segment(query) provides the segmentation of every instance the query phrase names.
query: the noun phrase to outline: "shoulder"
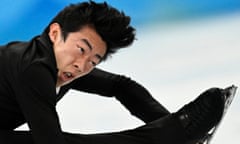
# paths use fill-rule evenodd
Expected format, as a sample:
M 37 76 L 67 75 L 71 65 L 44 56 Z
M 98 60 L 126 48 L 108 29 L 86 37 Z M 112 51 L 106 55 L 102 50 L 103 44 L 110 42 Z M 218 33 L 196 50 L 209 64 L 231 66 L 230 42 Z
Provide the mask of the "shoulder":
M 55 76 L 57 71 L 57 68 L 54 56 L 55 55 L 51 54 L 50 50 L 47 50 L 51 48 L 47 48 L 38 41 L 38 37 L 34 37 L 31 41 L 25 42 L 12 42 L 8 44 L 5 46 L 1 47 L 1 55 L 0 60 L 2 61 L 0 67 L 6 68 L 5 69 L 14 76 L 18 76 L 29 70 L 37 72 L 36 75 L 40 74 L 40 71 L 44 71 L 51 74 L 51 76 Z

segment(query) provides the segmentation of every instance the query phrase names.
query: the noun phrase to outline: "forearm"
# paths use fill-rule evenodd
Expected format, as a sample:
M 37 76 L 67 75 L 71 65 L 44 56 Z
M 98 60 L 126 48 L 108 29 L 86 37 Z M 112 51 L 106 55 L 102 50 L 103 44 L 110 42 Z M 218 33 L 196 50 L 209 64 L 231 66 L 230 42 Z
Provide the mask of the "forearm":
M 114 88 L 116 92 L 116 99 L 118 99 L 131 113 L 132 114 L 136 116 L 145 122 L 150 122 L 166 115 L 169 114 L 168 110 L 161 105 L 148 91 L 146 91 L 148 90 L 138 83 L 130 79 L 123 76 L 121 76 L 121 77 Z

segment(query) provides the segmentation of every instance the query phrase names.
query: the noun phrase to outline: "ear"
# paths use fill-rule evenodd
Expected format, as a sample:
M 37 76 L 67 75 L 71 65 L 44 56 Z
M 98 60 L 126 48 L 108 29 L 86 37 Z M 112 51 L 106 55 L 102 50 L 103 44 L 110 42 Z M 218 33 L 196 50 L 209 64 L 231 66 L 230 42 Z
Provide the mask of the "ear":
M 61 40 L 62 38 L 61 28 L 59 24 L 57 23 L 52 23 L 49 28 L 49 34 L 48 32 L 49 37 L 52 42 L 53 43 L 54 43 Z

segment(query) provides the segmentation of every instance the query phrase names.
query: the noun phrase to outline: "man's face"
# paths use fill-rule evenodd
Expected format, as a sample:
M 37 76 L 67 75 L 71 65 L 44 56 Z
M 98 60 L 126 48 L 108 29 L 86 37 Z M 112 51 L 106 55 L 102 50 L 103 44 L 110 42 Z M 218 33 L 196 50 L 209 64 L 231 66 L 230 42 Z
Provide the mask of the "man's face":
M 99 35 L 92 27 L 88 26 L 83 27 L 80 31 L 71 33 L 69 33 L 65 41 L 64 40 L 61 34 L 61 29 L 59 25 L 55 23 L 50 26 L 50 30 L 49 35 L 52 42 L 57 63 L 58 71 L 57 87 L 62 86 L 90 72 L 96 65 L 100 63 L 102 59 L 106 52 L 106 44 L 101 38 Z

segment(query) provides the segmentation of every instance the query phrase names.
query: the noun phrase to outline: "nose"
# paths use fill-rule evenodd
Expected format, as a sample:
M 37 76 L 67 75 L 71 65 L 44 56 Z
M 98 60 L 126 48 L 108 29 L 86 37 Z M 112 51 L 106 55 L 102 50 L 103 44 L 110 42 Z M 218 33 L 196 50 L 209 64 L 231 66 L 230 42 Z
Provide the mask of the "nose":
M 73 66 L 74 66 L 76 72 L 79 73 L 84 73 L 87 69 L 87 62 L 83 60 L 81 61 L 76 61 Z
M 79 65 L 75 64 L 73 65 L 75 69 L 75 70 L 77 73 L 81 73 L 82 70 L 80 69 Z

